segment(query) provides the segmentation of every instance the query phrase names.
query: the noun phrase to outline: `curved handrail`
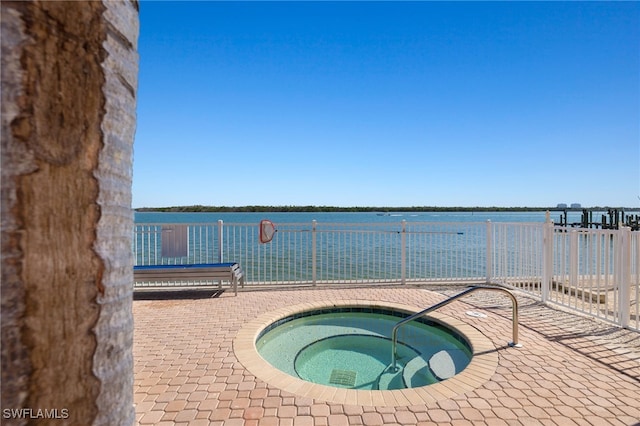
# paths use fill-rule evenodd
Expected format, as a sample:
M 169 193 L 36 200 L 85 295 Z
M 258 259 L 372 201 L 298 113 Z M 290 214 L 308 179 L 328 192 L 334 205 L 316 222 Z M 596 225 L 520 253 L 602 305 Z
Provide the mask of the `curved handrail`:
M 434 311 L 466 295 L 475 291 L 482 290 L 499 291 L 508 295 L 512 301 L 512 308 L 513 312 L 512 323 L 513 342 L 509 342 L 509 346 L 522 347 L 518 342 L 518 303 L 516 298 L 509 290 L 499 287 L 473 286 L 454 296 L 403 319 L 394 326 L 392 332 L 392 367 L 393 371 L 397 371 L 396 360 L 397 362 L 397 333 L 399 328 L 403 325 L 430 312 Z

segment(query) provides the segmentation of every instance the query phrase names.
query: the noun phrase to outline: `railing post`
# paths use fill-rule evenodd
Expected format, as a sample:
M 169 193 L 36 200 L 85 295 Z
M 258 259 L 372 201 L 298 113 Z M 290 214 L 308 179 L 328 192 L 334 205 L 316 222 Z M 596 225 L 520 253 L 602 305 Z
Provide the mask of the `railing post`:
M 618 231 L 619 237 L 618 255 L 620 260 L 619 264 L 620 268 L 617 272 L 620 280 L 618 287 L 619 295 L 618 299 L 619 301 L 619 325 L 624 328 L 629 327 L 630 313 L 630 292 L 631 270 L 631 231 L 630 227 L 624 226 L 620 226 Z
M 573 289 L 577 289 L 578 285 L 578 265 L 579 261 L 578 244 L 578 231 L 574 229 L 570 233 L 570 242 L 569 265 L 569 287 Z
M 223 251 L 223 220 L 218 220 L 218 263 L 222 263 L 224 258 Z
M 543 264 L 542 267 L 541 292 L 542 303 L 547 302 L 549 295 L 549 290 L 551 286 L 553 271 L 553 227 L 554 225 L 550 218 L 550 212 L 547 210 L 545 217 L 545 223 L 543 227 L 543 236 L 542 259 Z
M 317 252 L 316 243 L 317 237 L 316 229 L 317 221 L 312 219 L 312 280 L 313 286 L 316 286 L 317 272 Z
M 493 244 L 492 225 L 491 220 L 487 220 L 486 223 L 486 283 L 490 284 L 492 279 L 493 257 Z
M 401 222 L 401 285 L 406 285 L 406 220 L 403 219 Z

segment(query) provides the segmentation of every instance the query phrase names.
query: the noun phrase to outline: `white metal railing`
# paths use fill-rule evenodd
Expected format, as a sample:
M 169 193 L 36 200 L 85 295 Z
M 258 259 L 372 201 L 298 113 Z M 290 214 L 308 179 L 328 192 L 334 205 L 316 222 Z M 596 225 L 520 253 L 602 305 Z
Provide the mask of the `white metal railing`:
M 539 298 L 544 302 L 577 311 L 631 329 L 640 330 L 640 233 L 631 231 L 626 226 L 616 230 L 610 230 L 554 227 L 550 221 L 541 226 L 528 224 L 508 225 L 494 225 L 492 249 L 488 251 L 493 267 L 493 274 L 488 281 L 525 291 Z
M 640 232 L 631 232 L 629 252 L 630 272 L 629 282 L 630 288 L 630 294 L 631 300 L 629 301 L 630 309 L 630 320 L 629 327 L 640 331 Z
M 526 291 L 540 297 L 542 293 L 543 271 L 544 224 L 538 223 L 491 223 L 487 239 L 487 257 L 488 269 L 487 282 L 500 284 Z
M 553 256 L 551 260 L 551 276 L 547 283 L 548 289 L 546 301 L 602 319 L 622 326 L 640 330 L 638 265 L 640 261 L 638 254 L 639 237 L 637 232 L 631 232 L 629 228 L 623 227 L 618 230 L 576 229 L 556 228 L 551 241 Z
M 162 234 L 171 224 L 138 224 L 135 229 L 134 247 L 135 265 L 221 262 L 226 259 L 238 262 L 243 266 L 248 284 L 316 283 L 345 282 L 359 283 L 382 282 L 406 282 L 429 281 L 456 282 L 462 281 L 485 282 L 486 272 L 486 223 L 348 223 L 279 223 L 276 236 L 270 244 L 260 244 L 258 240 L 258 227 L 252 224 L 224 224 L 220 222 L 205 224 L 188 224 L 187 255 L 179 257 L 162 257 Z
M 640 232 L 632 232 L 627 228 L 604 230 L 557 227 L 547 218 L 547 223 L 431 222 L 364 223 L 279 223 L 275 237 L 269 244 L 260 244 L 256 224 L 218 222 L 193 224 L 136 224 L 133 245 L 135 265 L 213 263 L 227 261 L 239 262 L 244 270 L 247 286 L 277 284 L 386 283 L 494 283 L 527 292 L 548 303 L 559 305 L 623 326 L 640 330 Z M 162 238 L 175 226 L 186 226 L 184 256 L 174 257 L 163 256 Z

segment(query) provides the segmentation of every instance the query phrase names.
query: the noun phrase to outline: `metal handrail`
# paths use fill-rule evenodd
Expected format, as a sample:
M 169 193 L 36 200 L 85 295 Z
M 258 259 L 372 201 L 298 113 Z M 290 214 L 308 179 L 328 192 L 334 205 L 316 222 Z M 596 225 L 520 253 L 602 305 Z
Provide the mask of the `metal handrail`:
M 434 311 L 474 291 L 481 290 L 499 291 L 505 293 L 511 298 L 513 311 L 512 324 L 513 342 L 509 342 L 509 346 L 516 347 L 522 347 L 518 342 L 518 303 L 516 298 L 509 290 L 499 287 L 474 286 L 467 289 L 462 292 L 412 315 L 401 320 L 393 327 L 392 334 L 392 371 L 397 371 L 398 369 L 396 365 L 397 357 L 397 333 L 399 328 L 403 325 L 430 312 Z

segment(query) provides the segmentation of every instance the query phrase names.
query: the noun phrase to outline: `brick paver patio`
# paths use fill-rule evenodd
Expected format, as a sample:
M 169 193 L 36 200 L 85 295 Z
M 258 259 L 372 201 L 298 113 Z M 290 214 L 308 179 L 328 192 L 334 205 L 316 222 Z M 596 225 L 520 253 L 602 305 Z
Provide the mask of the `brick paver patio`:
M 344 405 L 309 398 L 283 391 L 255 377 L 235 358 L 233 346 L 236 335 L 246 322 L 260 315 L 279 308 L 313 301 L 376 300 L 414 306 L 417 310 L 442 300 L 461 289 L 368 288 L 272 290 L 240 292 L 236 298 L 228 291 L 218 298 L 134 301 L 135 335 L 134 347 L 135 381 L 134 386 L 137 420 L 140 425 L 331 425 L 526 425 L 640 425 L 640 334 L 584 317 L 550 308 L 522 295 L 517 295 L 520 305 L 520 348 L 506 347 L 511 335 L 511 301 L 497 293 L 475 294 L 440 309 L 443 314 L 471 325 L 491 340 L 498 354 L 498 366 L 492 378 L 471 391 L 421 405 L 385 406 Z M 470 310 L 486 313 L 487 318 L 475 318 L 465 314 Z

